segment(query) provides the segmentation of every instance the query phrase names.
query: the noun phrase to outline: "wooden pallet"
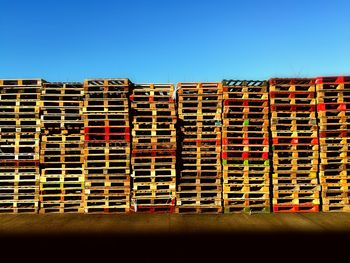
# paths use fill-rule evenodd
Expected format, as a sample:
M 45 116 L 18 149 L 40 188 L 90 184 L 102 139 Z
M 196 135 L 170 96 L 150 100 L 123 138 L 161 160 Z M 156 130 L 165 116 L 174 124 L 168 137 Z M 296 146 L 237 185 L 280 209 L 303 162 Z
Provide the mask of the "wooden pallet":
M 39 206 L 38 201 L 33 201 L 29 200 L 31 201 L 0 201 L 0 213 L 12 214 L 13 213 L 26 213 L 35 214 L 38 212 Z
M 133 93 L 131 97 L 131 101 L 134 102 L 142 102 L 159 103 L 170 102 L 170 105 L 173 101 L 174 95 L 174 85 L 172 84 L 155 84 L 151 83 L 153 84 L 135 84 L 133 87 Z
M 273 178 L 272 180 L 272 184 L 275 185 L 287 185 L 285 184 L 295 185 L 302 184 L 302 185 L 306 184 L 313 185 L 317 185 L 318 183 L 318 178 L 304 177 L 297 177 L 299 178 L 293 177 L 285 177 L 281 178 L 281 177 L 279 178 Z
M 117 167 L 100 166 L 96 166 L 92 165 L 91 167 L 86 167 L 86 163 L 84 166 L 84 172 L 86 179 L 89 179 L 89 177 L 105 177 L 109 175 L 116 176 L 124 177 L 130 175 L 130 169 L 128 165 Z
M 270 91 L 289 91 L 291 92 L 300 91 L 315 92 L 316 88 L 315 81 L 315 79 L 309 78 L 274 78 L 269 80 L 270 87 Z
M 241 191 L 233 192 L 235 191 L 229 192 L 223 192 L 223 199 L 226 200 L 232 200 L 241 199 L 239 200 L 246 199 L 269 199 L 270 195 L 270 192 L 268 191 L 264 191 L 260 192 L 247 190 L 248 191 L 240 192 Z
M 303 199 L 313 198 L 318 199 L 320 198 L 320 192 L 317 188 L 317 190 L 274 190 L 273 193 L 273 197 L 278 200 L 283 200 L 300 199 L 304 198 Z
M 245 176 L 240 175 L 233 177 L 228 177 L 224 172 L 223 176 L 223 180 L 224 188 L 227 184 L 227 186 L 234 185 L 266 185 L 266 186 L 270 185 L 270 181 L 269 174 L 259 177 Z M 257 175 L 252 175 L 255 176 Z
M 166 192 L 170 192 L 175 190 L 176 188 L 176 178 L 175 176 L 173 177 L 134 177 L 132 178 L 133 182 L 133 186 L 132 188 L 137 195 L 139 190 L 140 194 L 145 193 L 146 196 L 148 192 L 153 195 L 153 192 L 159 191 L 159 193 Z
M 141 196 L 137 197 L 133 196 L 131 199 L 131 206 L 133 207 L 138 206 L 136 207 L 143 206 L 149 206 L 147 207 L 156 206 L 162 207 L 165 206 L 174 206 L 175 202 L 175 196 L 173 192 L 171 195 L 167 195 L 155 197 L 156 196 L 151 197 L 147 196 L 143 197 Z
M 165 170 L 175 164 L 176 160 L 175 156 L 165 156 L 151 157 L 145 158 L 147 157 L 138 157 L 140 158 L 132 157 L 131 159 L 131 163 L 134 170 L 144 169 L 146 170 L 150 167 L 159 167 L 157 168 L 163 167 Z
M 252 183 L 246 184 L 224 184 L 223 187 L 223 192 L 226 193 L 232 193 L 239 192 L 243 193 L 250 192 L 269 192 L 269 187 L 268 180 L 265 185 L 265 183 L 261 184 L 256 184 Z
M 259 213 L 257 214 L 264 213 L 270 213 L 270 206 L 268 205 L 254 205 L 249 206 L 243 205 L 226 205 L 228 206 L 224 206 L 224 212 L 225 214 L 236 213 L 243 213 L 254 214 Z
M 345 190 L 326 190 L 323 186 L 322 193 L 322 198 L 329 199 L 333 199 L 331 198 L 338 199 L 350 199 L 350 195 L 348 190 L 344 191 Z
M 0 203 L 0 214 L 19 214 L 17 213 L 24 214 L 37 214 L 38 212 L 38 207 L 11 207 L 11 205 L 6 205 L 2 206 Z
M 169 191 L 175 191 L 176 189 L 175 179 L 171 182 L 162 182 L 164 181 L 156 182 L 134 182 L 132 188 L 135 191 L 145 191 L 143 190 L 150 191 L 160 191 L 164 190 Z
M 129 205 L 111 206 L 107 206 L 103 205 L 99 206 L 95 206 L 91 205 L 93 206 L 88 206 L 84 208 L 84 212 L 87 214 L 125 214 L 130 212 L 130 207 Z
M 319 208 L 319 204 L 299 204 L 294 205 L 296 204 L 289 205 L 291 204 L 283 205 L 285 204 L 280 204 L 278 205 L 273 205 L 273 212 L 275 213 L 284 212 L 289 212 L 293 213 L 300 212 L 304 213 L 311 212 L 319 212 L 320 206 Z
M 129 93 L 130 87 L 130 81 L 127 79 L 86 79 L 84 82 L 84 94 L 95 95 L 101 93 L 115 93 L 120 94 L 125 96 L 125 95 Z
M 74 173 L 69 173 L 72 171 L 62 170 L 58 170 L 56 173 L 48 174 L 47 173 L 42 171 L 41 177 L 40 178 L 40 182 L 43 183 L 47 183 L 45 182 L 52 183 L 71 182 L 82 182 L 84 181 L 83 168 L 77 168 Z
M 137 206 L 133 205 L 130 207 L 131 211 L 131 212 L 138 213 L 174 213 L 175 209 L 175 206 L 173 205 L 139 205 Z
M 309 197 L 301 198 L 303 197 L 293 198 L 277 198 L 273 197 L 272 200 L 274 206 L 283 206 L 302 205 L 311 205 L 311 204 L 315 205 L 319 205 L 320 203 L 320 198 L 316 197 Z
M 295 119 L 304 120 L 315 119 L 316 117 L 316 112 L 304 111 L 300 112 L 294 111 L 284 112 L 286 111 L 274 111 L 270 112 L 272 121 L 274 119 Z
M 48 193 L 43 193 L 46 191 L 42 191 L 39 197 L 41 207 L 46 207 L 45 203 L 57 205 L 63 204 L 61 205 L 68 204 L 72 204 L 77 205 L 77 204 L 81 205 L 84 201 L 84 195 L 82 192 L 78 193 L 69 193 L 57 191 L 58 192 Z
M 322 207 L 322 211 L 325 212 L 350 212 L 350 204 L 346 204 L 344 205 L 340 204 L 336 204 L 332 205 L 323 204 Z
M 23 105 L 9 106 L 8 107 L 9 102 L 5 102 L 3 100 L 0 104 L 1 108 L 0 110 L 1 114 L 1 119 L 7 120 L 7 119 L 11 120 L 18 118 L 31 120 L 29 119 L 39 119 L 38 116 L 39 116 L 40 108 L 41 107 L 37 106 L 38 102 L 36 101 L 30 103 L 19 103 Z
M 85 187 L 84 192 L 85 195 L 93 196 L 94 195 L 107 195 L 110 197 L 121 194 L 122 195 L 127 195 L 127 197 L 130 193 L 130 186 L 120 187 L 109 187 L 103 186 L 105 187 Z
M 220 206 L 185 206 L 181 205 L 183 206 L 177 206 L 175 209 L 176 213 L 187 214 L 218 214 L 222 213 L 222 207 Z
M 207 154 L 182 154 L 182 158 L 181 160 L 184 167 L 185 168 L 193 166 L 201 167 L 205 167 L 209 165 L 219 168 L 220 167 L 220 158 L 217 159 L 213 157 L 207 157 Z M 201 168 L 197 169 L 199 170 L 203 169 Z
M 194 199 L 198 200 L 205 199 L 221 199 L 222 195 L 221 185 L 217 187 L 220 189 L 216 190 L 202 190 L 199 192 L 195 190 L 189 191 L 178 191 L 177 194 L 179 200 L 186 199 Z
M 256 206 L 260 207 L 263 206 L 265 207 L 270 205 L 270 198 L 268 197 L 265 198 L 261 197 L 244 197 L 242 198 L 231 198 L 223 199 L 223 204 L 225 207 L 236 206 L 240 206 L 251 207 Z
M 220 192 L 222 191 L 222 187 L 221 183 L 186 183 L 180 182 L 182 183 L 178 184 L 178 191 L 181 192 L 185 193 L 194 191 L 199 192 L 215 191 Z
M 143 190 L 137 189 L 139 190 L 133 190 L 132 193 L 132 198 L 139 200 L 142 200 L 142 202 L 148 204 L 148 202 L 152 203 L 155 201 L 153 200 L 164 199 L 168 199 L 174 197 L 175 197 L 176 191 L 175 193 L 175 189 L 164 189 L 158 190 L 154 189 L 150 190 Z
M 196 95 L 201 94 L 222 94 L 222 83 L 212 82 L 203 82 L 205 83 L 197 82 L 189 82 L 185 83 L 178 83 L 177 86 L 177 90 L 179 95 L 186 94 Z
M 196 168 L 194 169 L 185 169 L 181 170 L 180 175 L 181 178 L 185 178 L 186 179 L 191 178 L 195 179 L 196 178 L 222 178 L 222 174 L 221 167 L 222 166 L 214 167 L 211 166 L 212 169 L 206 168 L 204 167 L 200 170 L 197 169 L 197 166 L 188 168 Z
M 132 136 L 136 137 L 140 136 L 144 137 L 151 136 L 159 137 L 157 136 L 171 137 L 176 138 L 176 130 L 174 129 L 138 129 L 136 130 L 132 130 Z
M 203 207 L 210 206 L 221 206 L 222 204 L 222 200 L 223 199 L 214 197 L 215 198 L 180 198 L 178 194 L 176 200 L 176 204 L 178 207 L 187 206 L 205 206 Z
M 76 182 L 66 181 L 60 181 L 58 182 L 41 182 L 40 185 L 40 190 L 41 190 L 43 194 L 50 194 L 51 192 L 55 193 L 57 191 L 61 191 L 65 193 L 71 192 L 75 192 L 82 191 L 83 188 L 84 190 L 84 182 L 80 181 Z
M 80 206 L 74 207 L 69 207 L 71 206 L 65 207 L 60 207 L 56 206 L 58 207 L 52 207 L 40 208 L 39 212 L 40 214 L 57 213 L 61 214 L 74 213 L 78 213 L 80 214 L 85 212 L 83 211 L 85 211 L 83 207 L 78 207 Z
M 213 121 L 220 121 L 221 119 L 221 112 L 220 112 L 213 114 L 197 114 L 197 112 L 193 112 L 195 113 L 187 114 L 183 114 L 179 113 L 179 116 L 180 122 L 183 121 L 196 121 L 200 122 Z

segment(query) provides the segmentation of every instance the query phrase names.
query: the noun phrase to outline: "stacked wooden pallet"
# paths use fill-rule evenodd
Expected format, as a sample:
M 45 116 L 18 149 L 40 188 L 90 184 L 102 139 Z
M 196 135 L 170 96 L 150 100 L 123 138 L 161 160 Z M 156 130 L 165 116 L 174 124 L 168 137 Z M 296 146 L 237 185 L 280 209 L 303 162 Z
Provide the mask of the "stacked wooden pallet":
M 85 178 L 85 213 L 122 213 L 129 212 L 130 206 L 130 146 L 129 101 L 129 88 L 130 84 L 128 79 L 92 79 L 84 81 L 84 100 L 83 115 L 85 131 L 85 146 L 84 144 L 85 156 L 84 170 Z
M 83 159 L 84 133 L 82 116 L 83 98 L 83 85 L 80 83 L 44 83 L 41 95 L 41 130 L 42 134 L 40 156 L 41 173 L 40 182 L 40 213 L 84 213 L 84 188 Z
M 177 197 L 177 212 L 182 213 L 218 213 L 222 212 L 222 180 L 221 153 L 221 137 L 222 89 L 222 83 L 178 83 L 178 110 L 179 124 L 181 129 L 180 133 L 181 143 L 179 152 L 181 161 L 180 174 Z
M 270 212 L 269 177 L 270 168 L 269 161 L 269 121 L 268 90 L 266 81 L 253 81 L 223 80 L 223 108 L 222 149 L 223 171 L 223 193 L 224 209 L 225 213 L 236 212 Z
M 133 183 L 132 200 L 132 210 L 136 212 L 174 212 L 175 207 L 176 185 L 176 174 L 175 170 L 176 160 L 176 115 L 174 99 L 173 98 L 174 88 L 173 84 L 138 84 L 133 87 L 133 93 L 131 97 L 133 111 L 132 150 L 132 179 Z
M 43 80 L 0 80 L 0 213 L 35 213 L 38 211 L 39 195 L 39 153 L 40 119 L 39 114 L 40 104 L 40 90 Z
M 319 195 L 320 189 L 317 176 L 318 168 L 318 140 L 316 114 L 315 81 L 312 79 L 270 79 L 270 99 L 273 161 L 273 208 L 274 212 L 317 212 L 319 208 L 320 199 Z
M 350 77 L 342 77 L 321 77 L 316 80 L 317 85 L 318 115 L 319 123 L 320 153 L 320 179 L 322 190 L 323 211 L 327 212 L 338 211 L 350 212 L 349 188 L 350 184 L 349 155 L 349 147 L 348 145 L 350 137 L 349 128 L 350 120 Z

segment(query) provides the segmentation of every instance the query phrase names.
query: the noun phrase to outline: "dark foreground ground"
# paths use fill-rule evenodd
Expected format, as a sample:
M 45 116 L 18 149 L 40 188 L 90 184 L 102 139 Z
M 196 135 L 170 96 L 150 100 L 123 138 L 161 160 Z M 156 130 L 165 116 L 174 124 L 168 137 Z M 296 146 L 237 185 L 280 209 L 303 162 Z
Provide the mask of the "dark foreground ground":
M 251 215 L 245 214 L 195 215 L 165 214 L 139 214 L 117 215 L 55 214 L 33 215 L 0 215 L 0 234 L 38 234 L 52 235 L 87 234 L 107 234 L 111 235 L 120 234 L 177 234 L 200 234 L 209 233 L 213 234 L 244 233 L 250 234 L 261 233 L 331 233 L 342 232 L 346 231 L 350 233 L 350 213 L 305 213 L 303 214 L 291 213 L 277 214 L 255 214 Z
M 58 214 L 36 215 L 0 215 L 0 241 L 4 244 L 0 248 L 4 250 L 16 248 L 16 251 L 24 251 L 18 248 L 23 247 L 29 251 L 37 250 L 41 253 L 53 253 L 58 257 L 66 252 L 74 252 L 73 257 L 90 256 L 98 251 L 102 251 L 101 256 L 110 258 L 112 251 L 140 258 L 148 257 L 153 254 L 169 258 L 194 254 L 195 258 L 211 258 L 216 259 L 230 255 L 234 258 L 246 257 L 251 258 L 264 258 L 266 253 L 273 258 L 282 252 L 283 258 L 294 257 L 306 253 L 304 257 L 311 258 L 320 257 L 324 259 L 334 249 L 339 252 L 329 255 L 334 259 L 350 253 L 350 213 L 307 213 L 303 214 L 283 213 L 279 214 L 259 214 L 249 215 L 245 214 L 197 215 L 162 214 L 97 215 Z M 55 251 L 62 251 L 58 255 Z

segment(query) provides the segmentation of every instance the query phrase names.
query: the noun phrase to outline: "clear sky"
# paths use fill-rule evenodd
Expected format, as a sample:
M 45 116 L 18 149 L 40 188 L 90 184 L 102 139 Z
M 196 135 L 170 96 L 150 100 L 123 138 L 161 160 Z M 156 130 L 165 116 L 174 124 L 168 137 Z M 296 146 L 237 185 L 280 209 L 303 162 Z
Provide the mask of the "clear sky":
M 81 81 L 85 78 L 104 77 L 127 77 L 136 82 L 220 81 L 224 78 L 253 79 L 265 79 L 271 77 L 308 77 L 324 75 L 350 75 L 350 1 L 346 0 L 205 0 L 114 0 L 22 0 L 0 0 L 0 78 L 43 78 L 49 81 Z

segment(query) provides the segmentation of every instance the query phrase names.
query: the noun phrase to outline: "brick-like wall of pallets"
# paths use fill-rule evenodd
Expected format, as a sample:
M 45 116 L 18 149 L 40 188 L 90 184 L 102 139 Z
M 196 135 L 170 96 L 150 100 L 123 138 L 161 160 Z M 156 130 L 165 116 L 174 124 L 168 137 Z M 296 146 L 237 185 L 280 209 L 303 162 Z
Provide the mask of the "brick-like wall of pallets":
M 40 124 L 40 108 L 42 80 L 0 80 L 0 212 L 7 213 L 37 213 L 39 206 L 39 181 L 40 177 L 39 164 Z
M 179 83 L 174 91 L 174 84 L 133 84 L 127 79 L 90 79 L 80 83 L 51 83 L 40 79 L 28 80 L 0 80 L 0 213 L 125 213 L 129 212 L 228 213 L 253 213 L 276 212 L 287 212 L 350 211 L 348 150 L 350 99 L 350 77 L 339 76 L 310 79 L 290 78 L 253 81 L 225 80 L 221 83 Z
M 316 79 L 317 103 L 318 122 L 319 130 L 320 156 L 319 176 L 322 189 L 322 211 L 326 212 L 333 211 L 343 211 L 350 212 L 350 197 L 349 199 L 350 171 L 349 160 L 350 152 L 348 144 L 350 137 L 349 133 L 350 129 L 349 125 L 350 111 L 350 77 L 322 77 Z
M 132 169 L 132 202 L 131 209 L 135 212 L 173 212 L 175 208 L 176 182 L 176 116 L 175 103 L 173 98 L 174 88 L 174 84 L 138 84 L 133 86 L 131 99 L 132 117 L 132 153 L 131 157 Z
M 130 116 L 129 107 L 130 83 L 128 79 L 90 79 L 84 81 L 84 101 L 83 114 L 85 134 L 84 146 L 85 204 L 84 203 L 85 213 L 122 213 L 129 212 L 130 206 Z
M 177 212 L 182 213 L 220 213 L 222 210 L 222 169 L 220 156 L 221 154 L 221 128 L 222 124 L 221 120 L 222 106 L 222 87 L 221 83 L 179 83 L 177 88 L 178 98 L 178 113 L 180 133 L 178 137 L 181 149 L 179 154 L 181 166 L 179 170 L 177 201 Z
M 225 80 L 223 83 L 223 117 L 222 152 L 223 174 L 223 200 L 225 213 L 240 212 L 246 212 L 250 213 L 259 212 L 270 212 L 270 176 L 269 147 L 269 113 L 268 86 L 266 81 L 249 81 Z
M 320 197 L 319 199 L 320 189 L 317 175 L 318 171 L 318 136 L 316 114 L 316 94 L 315 81 L 312 79 L 270 79 L 270 101 L 271 119 L 273 166 L 272 182 L 273 186 L 273 212 L 280 212 L 288 211 L 293 212 L 315 212 L 319 211 Z
M 40 166 L 41 170 L 40 181 L 40 213 L 49 213 L 53 212 L 62 213 L 73 212 L 80 213 L 84 212 L 84 176 L 83 172 L 84 156 L 84 125 L 82 117 L 83 101 L 83 85 L 80 83 L 43 83 L 41 94 L 41 133 L 40 156 Z

